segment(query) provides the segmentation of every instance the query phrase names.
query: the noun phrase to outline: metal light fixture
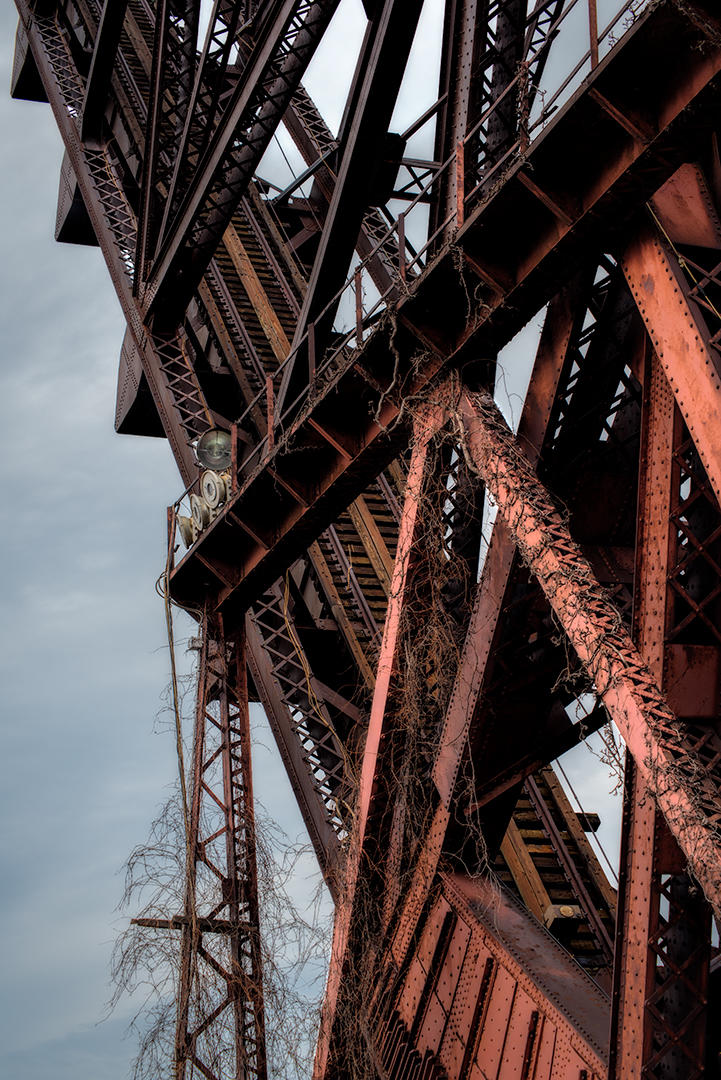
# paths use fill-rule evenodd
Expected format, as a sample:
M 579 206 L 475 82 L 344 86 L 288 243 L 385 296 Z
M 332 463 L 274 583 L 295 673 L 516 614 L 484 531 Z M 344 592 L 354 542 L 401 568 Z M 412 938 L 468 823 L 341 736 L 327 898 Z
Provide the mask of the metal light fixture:
M 192 519 L 195 524 L 197 531 L 202 532 L 210 522 L 211 518 L 210 508 L 204 498 L 193 492 L 190 496 L 190 504 Z
M 192 517 L 178 515 L 177 520 L 178 529 L 183 543 L 187 549 L 193 545 L 197 536 L 197 532 Z
M 208 469 L 212 469 L 216 471 L 222 471 L 230 466 L 232 457 L 231 444 L 231 433 L 222 429 L 211 429 L 203 434 L 199 439 L 196 445 L 196 456 L 201 465 Z
M 211 510 L 215 510 L 225 502 L 228 496 L 229 484 L 228 486 L 225 474 L 220 474 L 212 470 L 205 470 L 201 476 L 200 483 L 200 489 L 201 493 Z

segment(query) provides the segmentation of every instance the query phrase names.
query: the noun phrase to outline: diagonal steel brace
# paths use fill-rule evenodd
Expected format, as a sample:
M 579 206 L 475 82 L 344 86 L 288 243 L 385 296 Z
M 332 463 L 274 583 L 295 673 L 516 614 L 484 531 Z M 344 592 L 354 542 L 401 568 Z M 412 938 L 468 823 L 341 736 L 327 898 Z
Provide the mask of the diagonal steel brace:
M 717 915 L 721 916 L 721 779 L 717 769 L 708 770 L 686 737 L 683 724 L 677 720 L 631 639 L 607 592 L 600 586 L 552 498 L 537 478 L 489 393 L 463 393 L 459 406 L 465 451 L 489 489 L 527 565 L 536 576 L 561 625 L 625 741 L 648 788 L 656 800 L 690 867 Z

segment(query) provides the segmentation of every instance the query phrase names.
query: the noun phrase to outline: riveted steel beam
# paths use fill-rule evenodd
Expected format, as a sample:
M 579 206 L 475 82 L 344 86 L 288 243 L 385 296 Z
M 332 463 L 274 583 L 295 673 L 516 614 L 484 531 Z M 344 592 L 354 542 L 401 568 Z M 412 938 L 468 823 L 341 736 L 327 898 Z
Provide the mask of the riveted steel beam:
M 589 565 L 571 535 L 549 493 L 537 479 L 489 394 L 464 395 L 461 405 L 467 449 L 498 506 L 528 566 L 536 576 L 578 656 L 591 677 L 599 695 L 617 725 L 650 792 L 654 795 L 672 832 L 716 913 L 721 915 L 721 844 L 718 838 L 718 823 L 721 819 L 721 778 L 716 767 L 707 768 L 692 746 L 686 744 L 683 727 L 672 712 L 604 590 L 600 588 Z
M 190 100 L 195 68 L 195 53 L 200 7 L 198 0 L 161 0 L 157 6 L 151 75 L 151 92 L 147 118 L 134 286 L 139 290 L 146 272 L 146 265 L 154 257 L 162 216 L 162 210 L 168 195 L 174 162 L 179 146 Z
M 620 868 L 619 898 L 609 1078 L 641 1079 L 657 1064 L 664 1075 L 687 1078 L 705 1076 L 706 1046 L 706 1014 L 703 1008 L 709 974 L 711 910 L 686 876 L 685 861 L 654 801 L 648 798 L 644 774 L 628 759 L 626 765 L 624 823 Z M 673 621 L 674 594 L 669 584 L 675 559 L 676 537 L 673 525 L 674 505 L 681 477 L 674 463 L 674 446 L 679 443 L 682 425 L 670 386 L 659 361 L 649 348 L 646 362 L 641 486 L 639 507 L 638 580 L 634 630 L 639 649 L 660 686 L 674 691 L 668 640 Z M 674 690 L 691 714 L 695 709 L 687 694 Z
M 431 454 L 430 441 L 443 422 L 443 410 L 439 407 L 430 409 L 416 421 L 416 438 L 408 474 L 390 595 L 377 671 L 370 721 L 365 743 L 356 814 L 346 865 L 342 899 L 336 910 L 331 958 L 318 1043 L 314 1075 L 320 1077 L 325 1074 L 333 1039 L 336 1013 L 347 963 L 356 891 L 361 873 L 369 820 L 373 807 L 383 802 L 383 793 L 389 780 L 380 767 L 382 749 L 393 723 L 392 713 L 387 707 L 393 677 L 397 668 L 401 621 L 412 564 L 414 545 L 421 522 L 420 505 L 421 495 Z
M 351 108 L 346 115 L 341 136 L 342 159 L 305 299 L 298 321 L 294 343 L 298 344 L 304 336 L 307 324 L 323 313 L 323 320 L 316 327 L 316 339 L 321 350 L 333 324 L 334 309 L 326 310 L 328 303 L 346 275 L 359 234 L 364 213 L 371 200 L 370 194 L 376 170 L 380 167 L 382 150 L 410 51 L 422 6 L 418 1 L 385 0 L 376 18 L 372 20 L 364 45 L 351 95 Z
M 721 499 L 721 442 L 718 437 L 718 417 L 721 411 L 721 355 L 712 342 L 712 336 L 698 306 L 690 297 L 690 284 L 671 248 L 659 232 L 649 227 L 641 230 L 624 252 L 621 265 L 685 421 L 690 431 L 717 498 Z

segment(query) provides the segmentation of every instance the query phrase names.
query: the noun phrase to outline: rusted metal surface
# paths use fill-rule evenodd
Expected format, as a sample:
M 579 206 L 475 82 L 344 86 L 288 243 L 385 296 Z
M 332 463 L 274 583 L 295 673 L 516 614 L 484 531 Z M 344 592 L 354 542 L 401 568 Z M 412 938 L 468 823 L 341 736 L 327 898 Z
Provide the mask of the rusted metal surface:
M 413 1061 L 426 1060 L 449 1080 L 465 1077 L 578 1077 L 585 1067 L 588 1075 L 605 1076 L 605 1053 L 609 1003 L 603 992 L 575 965 L 538 922 L 530 918 L 516 901 L 487 882 L 458 875 L 443 875 L 440 893 L 422 922 L 413 947 L 393 984 L 394 990 L 378 1003 L 379 1057 L 392 1076 L 400 1076 Z
M 381 0 L 373 14 L 361 49 L 340 137 L 342 150 L 337 179 L 294 338 L 294 347 L 304 340 L 308 322 L 315 323 L 316 340 L 324 350 L 334 320 L 335 310 L 333 299 L 347 274 L 366 207 L 379 201 L 371 192 L 371 186 L 379 168 L 380 149 L 386 136 L 422 8 L 420 0 Z M 295 364 L 291 363 L 285 376 L 282 397 L 293 380 Z M 298 354 L 297 366 L 302 365 L 305 349 Z
M 234 90 L 231 101 L 223 112 L 197 173 L 184 196 L 176 219 L 170 226 L 151 270 L 145 292 L 145 304 L 167 309 L 163 313 L 172 322 L 179 317 L 203 274 L 222 234 L 240 200 L 247 190 L 255 169 L 274 133 L 313 54 L 337 7 L 337 0 L 275 0 L 264 21 L 262 38 Z
M 721 247 L 721 220 L 703 170 L 699 165 L 688 163 L 680 167 L 654 196 L 650 203 L 662 224 L 665 232 L 671 242 L 712 249 Z
M 246 622 L 250 651 L 249 662 L 255 684 L 277 742 L 320 865 L 331 886 L 335 876 L 334 871 L 339 856 L 338 821 L 333 801 L 333 792 L 325 778 L 342 767 L 342 749 L 335 736 L 332 723 L 322 702 L 307 685 L 302 663 L 305 659 L 300 644 L 293 637 L 292 617 L 284 611 L 282 587 L 278 587 L 263 596 Z M 317 757 L 313 767 L 309 767 L 306 745 L 315 719 L 315 727 L 324 723 L 328 726 L 319 734 L 326 745 L 322 760 Z M 333 767 L 329 767 L 328 756 L 333 758 Z M 315 709 L 320 714 L 314 718 Z
M 721 378 L 718 371 L 718 354 L 711 342 L 711 336 L 698 310 L 689 299 L 689 286 L 678 264 L 658 233 L 643 231 L 624 253 L 622 265 L 637 304 L 649 330 L 649 334 L 666 373 L 685 421 L 690 430 L 717 498 L 721 498 L 721 451 L 718 444 L 716 420 L 721 402 Z
M 382 801 L 384 776 L 377 766 L 383 740 L 392 722 L 392 716 L 386 708 L 391 681 L 398 661 L 399 632 L 417 530 L 421 525 L 419 505 L 430 456 L 429 442 L 442 423 L 443 415 L 441 408 L 430 409 L 417 421 L 415 445 L 406 481 L 405 497 L 388 608 L 379 658 L 368 730 L 365 741 L 353 832 L 346 862 L 343 895 L 336 914 L 329 972 L 315 1064 L 315 1075 L 324 1076 L 334 1030 L 336 1012 L 344 971 L 348 962 L 347 952 L 354 909 L 355 893 L 361 866 L 369 816 L 374 799 Z
M 709 769 L 686 742 L 672 713 L 627 633 L 618 626 L 618 614 L 600 589 L 589 566 L 578 549 L 552 500 L 533 474 L 491 398 L 488 394 L 464 398 L 462 406 L 469 450 L 524 556 L 547 596 L 580 659 L 590 673 L 597 690 L 616 723 L 648 787 L 658 801 L 671 829 L 714 910 L 721 915 L 721 855 L 713 825 L 721 809 L 720 781 L 713 768 Z
M 316 1074 L 343 1072 L 343 1008 L 361 951 L 374 956 L 366 1058 L 386 1078 L 605 1077 L 608 1001 L 529 914 L 485 882 L 486 861 L 576 958 L 608 985 L 614 895 L 547 763 L 581 738 L 569 715 L 584 667 L 630 745 L 609 1076 L 712 1076 L 720 1042 L 708 1020 L 709 906 L 692 888 L 657 803 L 718 912 L 718 694 L 721 683 L 721 534 L 718 411 L 721 167 L 715 133 L 721 65 L 721 22 L 712 0 L 619 5 L 612 26 L 600 26 L 596 0 L 576 5 L 585 36 L 575 76 L 557 88 L 554 59 L 567 42 L 562 0 L 449 0 L 445 7 L 438 100 L 400 137 L 386 130 L 414 20 L 395 2 L 364 4 L 370 27 L 337 141 L 299 82 L 337 4 L 318 0 L 278 0 L 266 5 L 216 0 L 204 49 L 196 50 L 196 4 L 63 0 L 55 7 L 22 1 L 14 93 L 51 102 L 68 153 L 59 238 L 101 246 L 128 324 L 118 395 L 120 430 L 168 436 L 185 485 L 198 484 L 193 441 L 212 426 L 233 434 L 230 498 L 172 574 L 176 599 L 215 614 L 201 665 L 187 911 L 152 922 L 158 932 L 179 931 L 183 945 L 177 1062 L 180 1075 L 195 1054 L 198 1030 L 187 991 L 204 942 L 227 940 L 255 995 L 243 1000 L 233 971 L 221 1011 L 234 1012 L 236 1073 L 262 1074 L 262 1007 L 252 846 L 243 626 L 254 688 L 265 709 L 338 913 Z M 421 481 L 441 484 L 443 552 L 464 559 L 466 586 L 442 597 L 459 637 L 455 686 L 428 751 L 424 828 L 410 853 L 397 791 L 397 686 L 423 586 Z M 493 387 L 498 351 L 550 300 L 516 443 L 485 408 L 485 434 L 466 388 Z M 204 871 L 200 805 L 211 730 L 227 769 L 215 795 L 228 810 L 225 911 L 199 912 L 192 905 L 193 876 Z M 370 207 L 363 145 L 389 170 L 385 139 L 402 141 L 437 116 L 434 162 L 408 164 L 400 217 L 391 197 Z M 267 140 L 283 119 L 306 165 L 302 180 L 276 196 L 252 174 Z M 475 591 L 485 493 L 450 426 L 460 402 L 470 450 L 501 510 Z M 409 411 L 446 371 L 455 372 L 428 430 L 408 422 Z M 355 935 L 359 892 L 375 903 L 384 939 L 376 953 Z M 419 247 L 414 201 L 430 205 L 430 225 Z M 328 334 L 333 312 L 353 291 L 349 320 Z M 603 724 L 608 713 L 597 703 L 582 730 Z M 446 447 L 429 451 L 429 436 L 444 423 Z M 548 490 L 564 501 L 569 522 L 560 520 Z M 482 827 L 488 859 L 470 850 Z M 354 245 L 362 260 L 343 287 Z M 661 360 L 647 363 L 646 331 Z M 230 736 L 244 749 L 238 772 Z M 653 224 L 638 221 L 650 199 Z M 556 618 L 574 648 L 562 648 Z
M 256 849 L 244 635 L 227 639 L 220 624 L 211 625 L 204 621 L 199 668 L 193 750 L 193 768 L 186 822 L 187 862 L 185 912 L 181 918 L 169 918 L 167 929 L 180 929 L 180 969 L 174 1071 L 179 1080 L 199 1070 L 209 1080 L 221 1080 L 218 1065 L 227 1025 L 233 1031 L 232 1068 L 240 1075 L 266 1080 L 266 1061 Z
M 465 224 L 454 239 L 465 255 L 466 273 L 460 273 L 454 252 L 445 249 L 396 306 L 394 347 L 398 354 L 396 382 L 402 381 L 408 393 L 418 392 L 444 364 L 459 363 L 496 352 L 578 268 L 582 252 L 608 242 L 608 229 L 622 229 L 619 206 L 630 216 L 675 169 L 674 154 L 682 152 L 676 135 L 692 102 L 697 120 L 703 115 L 721 64 L 721 50 L 712 45 L 694 62 L 692 75 L 678 88 L 675 69 L 662 62 L 648 72 L 658 82 L 637 105 L 647 109 L 647 137 L 633 140 L 590 92 L 602 84 L 610 97 L 621 94 L 627 63 L 646 65 L 646 53 L 667 37 L 676 57 L 681 40 L 695 50 L 686 25 L 678 23 L 671 9 L 661 5 L 642 16 L 630 32 L 624 63 L 612 52 L 528 150 L 528 157 L 512 166 L 499 187 L 467 194 Z M 314 447 L 313 421 L 323 427 L 343 402 L 345 452 L 314 457 L 313 485 L 318 495 L 304 506 L 291 500 L 279 513 L 278 533 L 271 548 L 249 542 L 226 514 L 216 519 L 201 541 L 212 564 L 214 550 L 232 544 L 239 548 L 241 566 L 237 584 L 219 591 L 217 603 L 229 612 L 274 574 L 274 564 L 287 558 L 330 521 L 340 505 L 360 492 L 368 478 L 394 457 L 399 445 L 386 433 L 400 413 L 400 399 L 388 392 L 394 381 L 388 374 L 386 334 L 377 331 L 349 358 L 340 348 L 325 355 L 326 391 L 322 396 L 302 391 L 296 402 L 284 402 L 290 414 L 271 452 L 264 441 L 246 460 L 233 513 L 255 530 L 252 518 L 269 497 L 268 464 L 276 474 L 294 481 L 298 455 L 285 448 Z M 205 589 L 205 571 L 198 573 L 192 551 L 174 570 L 173 589 L 179 601 L 189 603 Z M 529 191 L 520 176 L 532 170 L 534 185 L 553 194 L 557 204 L 568 207 L 566 225 Z M 600 127 L 607 136 L 578 152 L 578 138 Z M 515 220 L 517 244 L 509 245 L 505 220 Z M 421 347 L 428 355 L 420 371 L 411 361 Z M 286 369 L 280 369 L 274 394 L 285 383 Z M 603 142 L 604 165 L 593 157 Z M 477 301 L 471 312 L 465 297 L 472 292 Z M 294 365 L 295 352 L 285 362 Z M 613 165 L 605 160 L 613 152 Z
M 459 670 L 436 754 L 433 776 L 442 801 L 433 818 L 392 939 L 391 955 L 400 963 L 416 930 L 425 900 L 434 880 L 452 812 L 451 798 L 483 681 L 485 669 L 494 640 L 493 629 L 501 614 L 513 558 L 513 543 L 500 520 L 495 527 L 469 624 Z M 538 352 L 530 390 L 520 425 L 521 436 L 533 455 L 539 454 L 546 437 L 552 404 L 562 369 L 565 365 L 574 317 L 570 293 L 563 293 L 552 307 Z M 329 986 L 339 987 L 346 964 L 345 950 L 351 915 L 344 905 L 338 915 Z M 363 769 L 375 776 L 374 785 L 382 790 L 386 765 L 380 740 L 367 743 Z M 394 577 L 384 640 L 388 643 L 391 630 L 395 633 L 403 606 L 408 600 Z M 596 916 L 596 905 L 589 898 L 584 886 L 582 890 L 590 919 Z M 386 679 L 393 674 L 393 663 L 382 658 L 379 667 Z M 408 513 L 417 514 L 417 493 L 412 488 L 413 501 L 405 506 Z M 424 442 L 416 441 L 413 461 L 421 461 Z M 327 1014 L 324 1041 L 328 1044 L 332 1031 L 332 1020 Z M 376 697 L 377 718 L 385 707 L 385 697 L 380 703 Z M 320 1057 L 317 1066 L 320 1074 L 325 1064 Z M 604 925 L 601 934 L 608 942 L 608 935 Z M 392 726 L 392 715 L 382 722 Z M 403 572 L 396 562 L 396 574 Z
M 653 899 L 654 841 L 657 825 L 662 828 L 655 803 L 646 797 L 646 784 L 632 766 L 627 775 L 625 834 L 617 950 L 619 961 L 615 976 L 614 1023 L 611 1055 L 612 1075 L 642 1076 L 648 1043 L 645 1019 L 645 1002 L 652 984 L 654 959 L 648 944 L 651 923 Z M 671 483 L 670 453 L 673 439 L 674 409 L 673 395 L 657 361 L 650 361 L 646 388 L 645 461 L 641 498 L 641 527 L 643 531 L 639 548 L 638 604 L 636 622 L 638 647 L 659 683 L 663 677 L 663 643 L 665 635 L 666 581 L 668 566 L 668 522 L 670 513 Z
M 630 767 L 626 782 L 626 817 L 621 874 L 620 918 L 617 933 L 617 961 L 610 1077 L 641 1077 L 654 1074 L 654 1068 L 676 1077 L 705 1075 L 705 1017 L 697 1005 L 705 993 L 709 958 L 709 916 L 697 899 L 689 901 L 685 940 L 676 940 L 674 904 L 668 898 L 676 890 L 683 891 L 684 863 L 654 802 L 648 796 L 646 783 L 639 769 Z M 673 675 L 665 666 L 665 646 L 672 621 L 668 583 L 674 551 L 672 524 L 675 478 L 673 451 L 680 425 L 673 393 L 655 353 L 647 359 L 642 485 L 641 489 L 638 598 L 634 627 L 640 650 L 659 684 L 668 685 Z M 654 1003 L 665 994 L 673 1003 L 662 1023 Z M 681 977 L 686 985 L 672 986 Z

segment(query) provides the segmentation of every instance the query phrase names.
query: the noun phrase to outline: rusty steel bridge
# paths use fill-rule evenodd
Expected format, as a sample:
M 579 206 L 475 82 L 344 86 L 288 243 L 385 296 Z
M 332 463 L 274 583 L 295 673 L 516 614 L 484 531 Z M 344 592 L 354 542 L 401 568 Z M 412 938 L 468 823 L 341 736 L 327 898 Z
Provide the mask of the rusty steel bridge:
M 193 755 L 188 765 L 188 856 L 185 909 L 154 925 L 178 936 L 179 982 L 173 1076 L 266 1080 L 265 1021 L 248 702 L 262 703 L 335 907 L 333 947 L 315 1061 L 315 1080 L 642 1080 L 721 1077 L 719 922 L 721 899 L 721 9 L 708 0 L 444 0 L 438 86 L 404 132 L 392 127 L 424 5 L 422 0 L 363 0 L 366 27 L 338 132 L 332 133 L 303 83 L 340 0 L 216 0 L 203 11 L 198 0 L 20 0 L 12 95 L 50 103 L 65 145 L 55 237 L 101 248 L 128 324 L 120 352 L 116 431 L 168 438 L 179 469 L 178 500 L 168 511 L 167 594 L 199 621 L 201 638 Z M 573 809 L 552 762 L 612 720 L 626 747 L 619 889 L 611 886 L 589 840 L 598 818 Z M 262 160 L 281 128 L 300 164 L 284 189 L 265 176 Z M 513 431 L 499 410 L 501 375 L 516 386 L 529 384 Z M 534 357 L 504 349 L 536 317 L 543 321 Z M 192 990 L 200 967 L 216 987 L 203 1006 Z M 216 894 L 199 906 L 196 882 L 205 873 Z

